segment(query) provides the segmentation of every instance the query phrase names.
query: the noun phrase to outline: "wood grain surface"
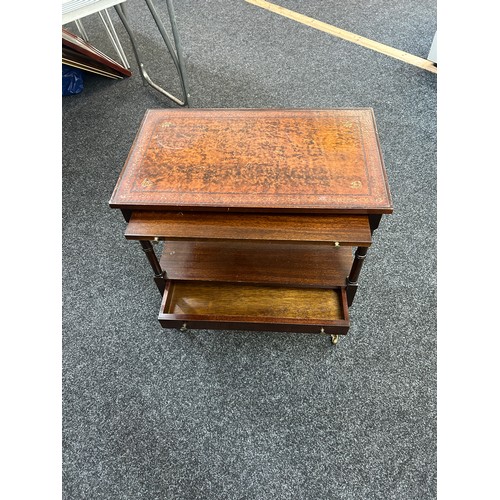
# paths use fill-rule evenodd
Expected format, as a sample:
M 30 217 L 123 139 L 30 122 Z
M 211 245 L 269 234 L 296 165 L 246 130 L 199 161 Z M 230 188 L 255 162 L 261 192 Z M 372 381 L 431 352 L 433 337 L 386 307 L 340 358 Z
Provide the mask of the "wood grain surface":
M 337 242 L 341 245 L 368 246 L 371 244 L 371 234 L 368 216 L 358 215 L 347 216 L 337 215 L 327 215 L 249 214 L 209 212 L 172 212 L 134 211 L 124 234 L 127 239 L 159 239 L 163 240 L 180 239 L 209 239 L 240 240 L 303 241 L 332 243 Z
M 167 302 L 165 313 L 179 314 L 221 316 L 249 316 L 263 320 L 267 318 L 286 318 L 306 321 L 311 319 L 331 321 L 344 319 L 344 310 L 339 290 L 321 289 L 309 289 L 282 287 L 262 287 L 254 285 L 246 285 L 226 283 L 176 282 L 170 291 L 171 296 Z
M 198 280 L 290 285 L 309 287 L 321 287 L 344 286 L 352 266 L 353 258 L 351 247 L 335 247 L 331 245 L 320 244 L 230 241 L 179 241 L 166 242 L 160 261 L 161 268 L 165 270 L 169 279 L 182 280 Z

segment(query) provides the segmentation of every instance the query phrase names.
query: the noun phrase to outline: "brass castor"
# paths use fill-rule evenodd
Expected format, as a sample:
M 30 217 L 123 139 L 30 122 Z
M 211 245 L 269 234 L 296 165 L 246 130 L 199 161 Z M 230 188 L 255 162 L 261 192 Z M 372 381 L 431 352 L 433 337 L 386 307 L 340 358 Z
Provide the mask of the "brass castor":
M 339 335 L 335 334 L 331 334 L 331 341 L 333 345 L 335 345 L 337 344 L 339 339 Z M 321 328 L 321 329 L 320 333 L 324 334 L 325 333 L 324 328 Z

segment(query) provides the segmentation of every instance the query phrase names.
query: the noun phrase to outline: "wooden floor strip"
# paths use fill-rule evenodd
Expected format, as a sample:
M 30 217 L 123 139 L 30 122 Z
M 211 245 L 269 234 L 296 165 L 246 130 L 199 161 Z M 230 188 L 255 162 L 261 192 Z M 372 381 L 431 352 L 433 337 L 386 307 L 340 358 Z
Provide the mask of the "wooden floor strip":
M 404 62 L 413 65 L 430 72 L 437 74 L 437 67 L 433 62 L 428 60 L 391 47 L 364 37 L 355 34 L 293 11 L 266 1 L 267 0 L 244 0 L 248 3 L 252 4 L 300 23 L 350 42 L 354 43 Z

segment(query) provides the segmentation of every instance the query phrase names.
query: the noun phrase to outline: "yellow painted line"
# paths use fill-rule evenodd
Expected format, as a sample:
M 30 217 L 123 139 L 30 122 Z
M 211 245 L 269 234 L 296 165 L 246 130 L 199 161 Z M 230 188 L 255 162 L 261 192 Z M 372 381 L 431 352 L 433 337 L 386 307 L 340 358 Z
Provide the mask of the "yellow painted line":
M 362 46 L 418 67 L 433 73 L 437 73 L 437 68 L 432 61 L 422 58 L 355 34 L 309 17 L 285 8 L 263 0 L 245 0 L 246 2 L 280 15 L 329 34 Z

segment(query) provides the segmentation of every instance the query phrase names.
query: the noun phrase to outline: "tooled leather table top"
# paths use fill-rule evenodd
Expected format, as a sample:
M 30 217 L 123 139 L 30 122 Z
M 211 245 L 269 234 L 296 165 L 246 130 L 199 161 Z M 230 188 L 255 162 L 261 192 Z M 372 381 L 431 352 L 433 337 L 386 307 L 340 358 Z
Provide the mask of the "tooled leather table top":
M 112 208 L 133 209 L 197 210 L 338 213 L 392 213 L 392 203 L 372 108 L 351 109 L 169 109 L 147 110 L 109 203 Z

